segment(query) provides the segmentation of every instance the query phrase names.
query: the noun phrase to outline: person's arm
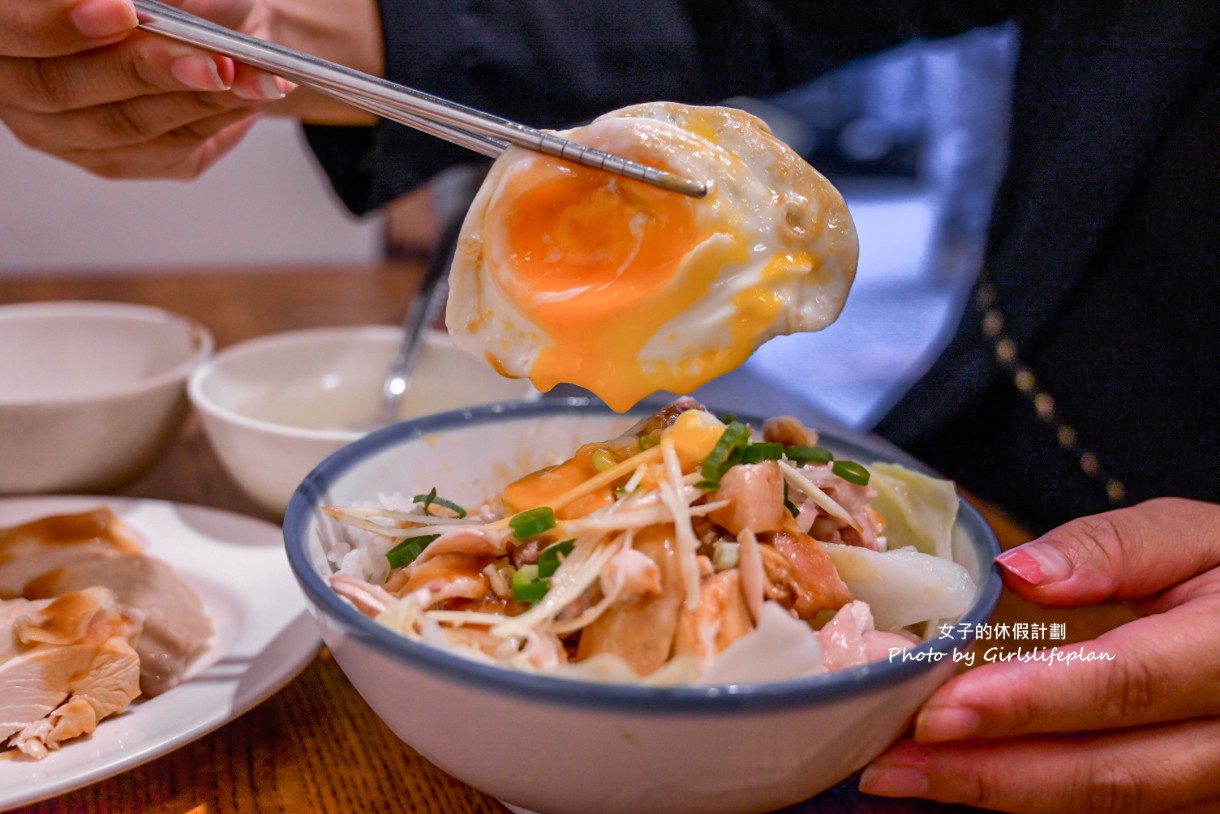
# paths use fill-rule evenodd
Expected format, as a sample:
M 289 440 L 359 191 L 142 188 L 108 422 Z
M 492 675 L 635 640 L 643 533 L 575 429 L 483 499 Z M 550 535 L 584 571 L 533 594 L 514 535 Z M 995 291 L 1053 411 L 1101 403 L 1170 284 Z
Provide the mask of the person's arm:
M 874 762 L 861 779 L 860 790 L 877 795 L 922 797 L 1027 814 L 1068 811 L 1217 811 L 1220 801 L 1220 505 L 1177 499 L 1163 499 L 1074 521 L 999 557 L 1009 589 L 1047 608 L 1080 606 L 1112 599 L 1130 602 L 1144 615 L 1089 642 L 1055 649 L 1068 661 L 1008 661 L 982 665 L 950 680 L 927 701 L 917 716 L 913 740 L 902 742 Z

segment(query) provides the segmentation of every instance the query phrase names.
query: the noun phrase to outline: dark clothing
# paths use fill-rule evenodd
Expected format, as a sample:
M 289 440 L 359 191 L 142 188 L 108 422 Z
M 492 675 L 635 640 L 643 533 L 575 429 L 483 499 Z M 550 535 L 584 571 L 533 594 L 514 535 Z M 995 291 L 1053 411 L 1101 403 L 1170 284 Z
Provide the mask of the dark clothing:
M 1012 18 L 1019 28 L 1009 167 L 999 190 L 987 248 L 987 277 L 994 295 L 989 333 L 982 329 L 982 312 L 967 311 L 958 334 L 940 358 L 876 429 L 977 495 L 998 503 L 1037 531 L 1069 519 L 1162 494 L 1220 501 L 1220 334 L 1213 325 L 1220 302 L 1220 230 L 1217 226 L 1220 142 L 1220 3 L 1146 2 L 1003 4 L 909 2 L 877 6 L 748 0 L 710 4 L 667 0 L 574 4 L 519 0 L 470 2 L 382 0 L 389 78 L 538 126 L 563 126 L 635 101 L 660 99 L 706 104 L 736 94 L 766 95 L 798 84 L 842 63 L 917 36 L 944 36 Z M 398 126 L 310 130 L 308 135 L 344 200 L 356 211 L 372 209 L 468 154 Z M 1008 339 L 1031 376 L 1018 377 L 998 341 Z M 1086 474 L 1080 462 L 1086 451 L 1097 454 L 1097 474 Z

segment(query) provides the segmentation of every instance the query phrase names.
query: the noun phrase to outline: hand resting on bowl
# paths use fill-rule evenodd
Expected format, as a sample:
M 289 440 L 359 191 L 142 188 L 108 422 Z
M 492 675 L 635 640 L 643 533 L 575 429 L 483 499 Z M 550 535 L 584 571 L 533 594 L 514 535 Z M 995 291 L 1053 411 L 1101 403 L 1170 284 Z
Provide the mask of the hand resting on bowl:
M 1220 507 L 1208 503 L 1166 498 L 1074 521 L 998 557 L 1008 587 L 1021 596 L 1047 608 L 1079 607 L 1109 600 L 1127 601 L 1143 615 L 1090 641 L 1056 648 L 1064 654 L 1107 656 L 1054 663 L 1011 661 L 990 663 L 950 680 L 928 699 L 917 717 L 913 740 L 901 742 L 875 762 L 862 776 L 861 791 L 889 796 L 916 796 L 1013 812 L 1106 811 L 1214 811 L 1220 798 L 1220 696 L 1216 691 L 1220 667 L 1220 638 L 1216 625 L 1220 603 Z

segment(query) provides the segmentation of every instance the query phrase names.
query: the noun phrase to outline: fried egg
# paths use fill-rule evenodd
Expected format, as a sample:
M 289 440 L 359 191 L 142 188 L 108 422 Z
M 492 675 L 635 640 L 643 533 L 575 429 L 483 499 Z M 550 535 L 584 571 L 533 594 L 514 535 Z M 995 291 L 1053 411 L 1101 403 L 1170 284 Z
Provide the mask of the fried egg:
M 775 137 L 761 120 L 740 110 L 656 102 L 624 108 L 562 133 L 568 139 L 708 183 L 708 195 L 697 199 L 518 148 L 510 148 L 496 160 L 465 218 L 451 271 L 446 323 L 456 345 L 484 358 L 505 376 L 526 377 L 542 391 L 567 382 L 584 388 L 621 412 L 656 391 L 688 392 L 743 363 L 763 343 L 776 335 L 823 329 L 838 317 L 855 275 L 859 247 L 854 225 L 841 195 L 821 174 Z

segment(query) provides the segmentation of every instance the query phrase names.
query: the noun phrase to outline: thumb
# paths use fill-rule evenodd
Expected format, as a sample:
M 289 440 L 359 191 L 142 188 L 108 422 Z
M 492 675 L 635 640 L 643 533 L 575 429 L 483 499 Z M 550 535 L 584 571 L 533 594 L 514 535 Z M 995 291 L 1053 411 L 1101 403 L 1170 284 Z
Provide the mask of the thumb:
M 1220 505 L 1177 498 L 1160 498 L 1131 507 L 1073 520 L 1030 542 L 1005 552 L 995 560 L 1005 571 L 1005 582 L 1012 591 L 1045 607 L 1068 607 L 1095 603 L 1110 599 L 1127 600 L 1143 599 L 1220 565 Z
M 135 29 L 138 21 L 132 0 L 38 0 L 38 2 L 7 2 L 0 11 L 0 54 L 7 56 L 41 58 L 67 55 L 121 40 Z

